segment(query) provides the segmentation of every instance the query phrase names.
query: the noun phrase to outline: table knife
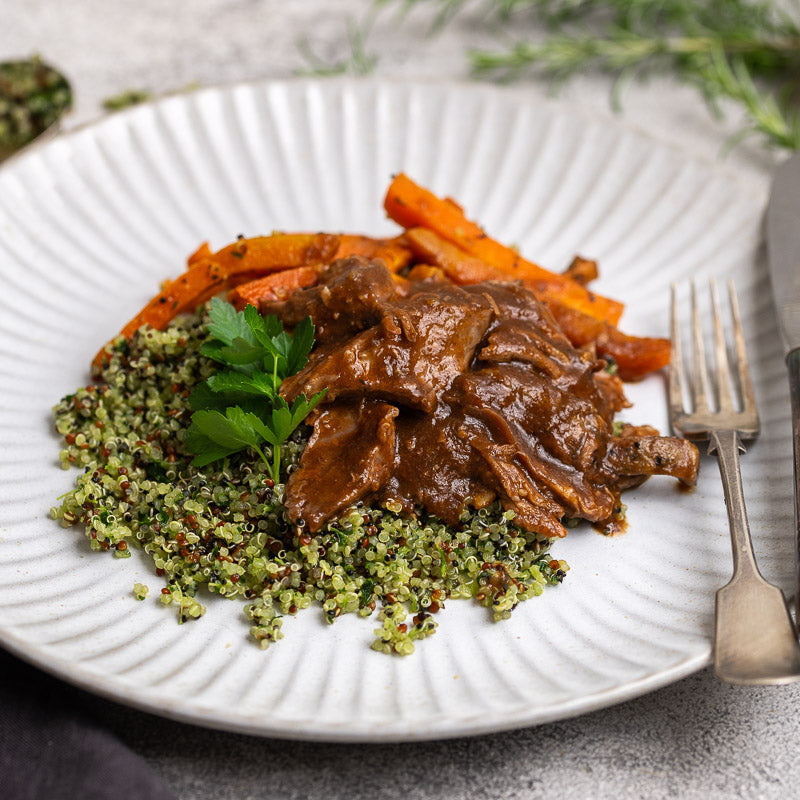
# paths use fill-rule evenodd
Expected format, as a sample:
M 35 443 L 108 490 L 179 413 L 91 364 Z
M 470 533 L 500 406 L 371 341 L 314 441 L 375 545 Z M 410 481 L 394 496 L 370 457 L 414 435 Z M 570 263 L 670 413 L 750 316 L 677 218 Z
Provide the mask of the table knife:
M 796 564 L 800 566 L 800 152 L 777 167 L 766 215 L 766 233 L 769 268 L 779 327 L 785 353 L 790 386 L 794 465 L 794 507 Z M 800 622 L 800 572 L 798 572 L 795 591 L 796 625 Z

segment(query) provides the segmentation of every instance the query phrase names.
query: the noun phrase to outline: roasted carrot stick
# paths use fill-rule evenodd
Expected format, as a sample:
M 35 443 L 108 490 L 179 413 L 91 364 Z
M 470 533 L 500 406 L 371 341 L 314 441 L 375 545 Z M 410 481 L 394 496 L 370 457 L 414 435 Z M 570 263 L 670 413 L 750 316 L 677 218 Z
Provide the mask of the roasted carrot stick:
M 120 335 L 129 337 L 142 325 L 146 323 L 158 329 L 162 329 L 177 315 L 193 309 L 225 286 L 226 276 L 220 265 L 213 261 L 205 260 L 195 264 L 175 280 L 163 282 L 161 291 L 147 303 L 145 307 L 121 329 Z
M 548 288 L 536 292 L 535 282 L 522 281 L 537 294 L 556 319 L 565 334 L 574 346 L 581 347 L 594 342 L 600 355 L 613 358 L 617 364 L 620 376 L 625 380 L 637 379 L 668 364 L 670 359 L 670 346 L 668 340 L 629 336 L 621 332 L 607 322 L 595 318 L 566 304 L 558 295 L 558 291 L 550 292 Z M 433 231 L 423 228 L 413 228 L 406 231 L 405 237 L 415 257 L 440 267 L 450 280 L 461 285 L 476 283 L 487 280 L 508 280 L 508 275 L 483 261 L 465 252 Z
M 406 230 L 405 238 L 416 260 L 437 266 L 454 282 L 461 285 L 470 284 L 488 280 L 509 280 L 509 275 L 477 257 L 471 255 L 436 232 L 427 228 L 416 227 Z
M 620 331 L 615 327 L 603 321 L 595 319 L 556 300 L 547 300 L 543 303 L 551 312 L 566 336 L 574 346 L 579 347 L 594 343 L 600 356 L 613 359 L 616 363 L 620 377 L 627 381 L 640 379 L 648 374 L 669 364 L 671 355 L 671 348 L 669 339 L 631 336 Z
M 571 263 L 564 272 L 563 274 L 571 278 L 581 285 L 585 286 L 598 277 L 598 266 L 596 261 L 584 258 L 576 254 Z
M 308 265 L 326 263 L 333 259 L 339 247 L 339 236 L 334 234 L 276 233 L 269 236 L 242 238 L 213 254 L 210 258 L 221 266 L 228 277 L 240 273 L 264 274 L 282 269 Z
M 505 246 L 490 237 L 475 223 L 466 218 L 458 205 L 451 201 L 441 199 L 401 173 L 394 177 L 385 197 L 384 207 L 389 217 L 405 228 L 425 227 L 433 230 L 465 251 L 504 272 L 513 279 L 522 279 L 535 291 L 546 291 L 551 296 L 559 298 L 573 308 L 613 324 L 618 322 L 623 309 L 622 304 L 589 291 L 566 275 L 553 273 L 525 259 L 513 249 Z
M 191 311 L 221 290 L 230 288 L 259 276 L 296 267 L 330 262 L 339 247 L 339 237 L 331 234 L 295 234 L 277 233 L 270 236 L 241 239 L 209 256 L 205 256 L 203 245 L 193 256 L 188 270 L 173 281 L 166 281 L 161 291 L 146 304 L 122 329 L 119 335 L 130 337 L 141 325 L 148 324 L 161 330 L 178 314 Z M 95 370 L 100 368 L 108 353 L 106 344 L 94 357 L 92 365 Z
M 601 356 L 613 358 L 617 364 L 619 377 L 627 381 L 638 380 L 655 371 L 669 365 L 671 357 L 671 344 L 669 339 L 629 336 L 606 323 L 603 335 L 597 340 L 597 351 Z
M 228 300 L 239 310 L 243 310 L 249 303 L 260 309 L 260 301 L 270 301 L 284 299 L 296 289 L 312 286 L 318 281 L 319 273 L 317 268 L 304 266 L 273 273 L 262 278 L 244 283 L 228 292 Z
M 417 263 L 411 268 L 406 277 L 412 282 L 419 281 L 439 281 L 450 282 L 449 277 L 445 271 L 440 266 L 424 263 Z
M 190 267 L 195 264 L 212 256 L 212 252 L 208 243 L 209 242 L 204 242 L 197 248 L 198 249 L 187 258 L 187 266 Z
M 357 255 L 372 259 L 377 258 L 382 258 L 391 272 L 396 273 L 411 262 L 412 254 L 406 245 L 403 236 L 387 239 L 373 238 L 368 236 L 341 234 L 339 247 L 335 258 L 339 258 Z

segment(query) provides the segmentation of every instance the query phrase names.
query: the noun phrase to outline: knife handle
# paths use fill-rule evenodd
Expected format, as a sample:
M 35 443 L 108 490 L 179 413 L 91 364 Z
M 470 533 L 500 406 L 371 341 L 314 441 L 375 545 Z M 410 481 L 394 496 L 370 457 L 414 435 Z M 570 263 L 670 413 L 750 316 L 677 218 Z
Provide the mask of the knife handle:
M 796 348 L 787 355 L 786 360 L 789 376 L 791 404 L 794 477 L 794 516 L 796 569 L 797 577 L 795 591 L 795 625 L 796 631 L 800 625 L 800 348 Z

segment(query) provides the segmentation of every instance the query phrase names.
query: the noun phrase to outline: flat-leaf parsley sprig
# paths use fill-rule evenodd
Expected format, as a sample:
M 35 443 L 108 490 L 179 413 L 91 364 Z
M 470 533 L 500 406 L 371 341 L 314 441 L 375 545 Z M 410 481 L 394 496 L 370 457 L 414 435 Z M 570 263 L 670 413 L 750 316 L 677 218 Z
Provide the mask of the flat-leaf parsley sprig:
M 264 317 L 250 304 L 242 313 L 220 298 L 212 298 L 209 310 L 209 338 L 201 348 L 201 353 L 225 366 L 196 387 L 188 399 L 194 415 L 184 438 L 185 448 L 194 455 L 192 466 L 200 467 L 251 447 L 267 465 L 273 480 L 279 483 L 281 446 L 325 395 L 325 389 L 308 399 L 302 394 L 290 405 L 279 393 L 281 382 L 305 366 L 314 341 L 314 326 L 310 317 L 301 321 L 291 334 L 284 330 L 281 321 L 275 316 Z M 268 459 L 263 449 L 265 443 L 272 447 L 272 463 Z

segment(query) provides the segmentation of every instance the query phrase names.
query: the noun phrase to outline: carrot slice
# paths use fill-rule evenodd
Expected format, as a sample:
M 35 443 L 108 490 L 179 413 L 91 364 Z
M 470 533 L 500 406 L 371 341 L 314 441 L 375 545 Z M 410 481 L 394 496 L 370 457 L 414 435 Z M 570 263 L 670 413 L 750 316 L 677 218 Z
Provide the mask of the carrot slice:
M 598 266 L 596 261 L 584 258 L 577 254 L 571 263 L 564 272 L 563 274 L 571 278 L 581 285 L 585 286 L 598 277 Z
M 509 281 L 509 276 L 504 272 L 469 254 L 434 231 L 426 228 L 417 227 L 406 230 L 405 237 L 412 252 L 417 260 L 437 266 L 454 282 L 461 285 L 471 284 L 489 280 Z
M 146 304 L 144 308 L 121 329 L 120 335 L 129 337 L 142 325 L 146 323 L 157 329 L 163 329 L 177 315 L 194 308 L 224 287 L 226 276 L 220 265 L 213 261 L 206 260 L 195 264 L 190 269 L 174 280 L 163 282 L 161 291 Z
M 162 330 L 177 314 L 191 311 L 222 290 L 233 287 L 263 275 L 296 267 L 329 262 L 339 248 L 339 237 L 331 234 L 295 234 L 277 233 L 272 235 L 238 240 L 208 257 L 202 256 L 205 251 L 202 246 L 194 255 L 189 269 L 176 279 L 164 283 L 161 291 L 146 304 L 122 329 L 119 334 L 127 338 L 145 323 Z M 107 343 L 94 357 L 92 365 L 96 372 L 108 357 Z
M 669 339 L 660 338 L 638 337 L 625 334 L 612 326 L 606 324 L 604 335 L 596 342 L 599 355 L 613 358 L 617 364 L 619 376 L 626 381 L 638 380 L 650 373 L 667 366 L 671 359 L 671 344 Z
M 573 346 L 580 347 L 594 343 L 600 356 L 613 358 L 623 380 L 635 380 L 668 364 L 670 360 L 670 342 L 665 339 L 630 336 L 621 332 L 606 321 L 597 319 L 565 303 L 556 292 L 551 292 L 546 288 L 537 292 L 533 282 L 522 281 L 536 292 L 543 303 L 551 312 Z M 406 239 L 415 257 L 437 266 L 454 282 L 462 285 L 491 280 L 509 280 L 509 275 L 465 252 L 433 231 L 425 228 L 413 228 L 406 231 Z
M 243 284 L 231 290 L 228 294 L 228 299 L 238 310 L 242 310 L 249 304 L 259 308 L 261 301 L 270 301 L 284 299 L 296 289 L 312 286 L 318 281 L 319 271 L 314 267 L 297 267 L 290 269 L 273 273 L 264 277 Z
M 440 281 L 449 282 L 447 274 L 441 267 L 433 264 L 417 263 L 411 268 L 406 277 L 410 282 L 425 281 Z
M 197 248 L 198 249 L 187 258 L 187 266 L 191 267 L 192 265 L 209 258 L 212 256 L 212 252 L 208 243 L 209 242 L 204 242 Z
M 380 258 L 384 260 L 388 269 L 395 274 L 410 263 L 413 254 L 406 245 L 403 236 L 395 237 L 391 239 L 380 239 L 361 235 L 341 234 L 339 248 L 336 254 L 336 258 L 340 258 L 352 256 L 360 256 L 371 259 Z
M 624 333 L 606 322 L 595 319 L 560 302 L 551 300 L 544 302 L 569 340 L 574 346 L 579 347 L 594 343 L 600 356 L 613 359 L 616 363 L 620 377 L 627 381 L 638 380 L 655 371 L 669 364 L 671 356 L 671 345 L 669 339 L 632 336 Z
M 214 253 L 210 258 L 220 265 L 228 276 L 244 273 L 261 274 L 288 268 L 328 262 L 334 258 L 339 246 L 339 236 L 333 234 L 275 233 L 269 236 L 254 237 L 248 239 L 242 238 Z
M 619 321 L 623 308 L 621 303 L 589 291 L 567 275 L 553 273 L 523 258 L 519 253 L 489 237 L 476 223 L 468 220 L 455 202 L 440 198 L 415 183 L 403 173 L 394 177 L 385 197 L 384 207 L 389 217 L 405 228 L 425 227 L 431 229 L 467 252 L 504 272 L 513 279 L 522 279 L 535 291 L 544 292 L 593 317 L 615 324 Z

